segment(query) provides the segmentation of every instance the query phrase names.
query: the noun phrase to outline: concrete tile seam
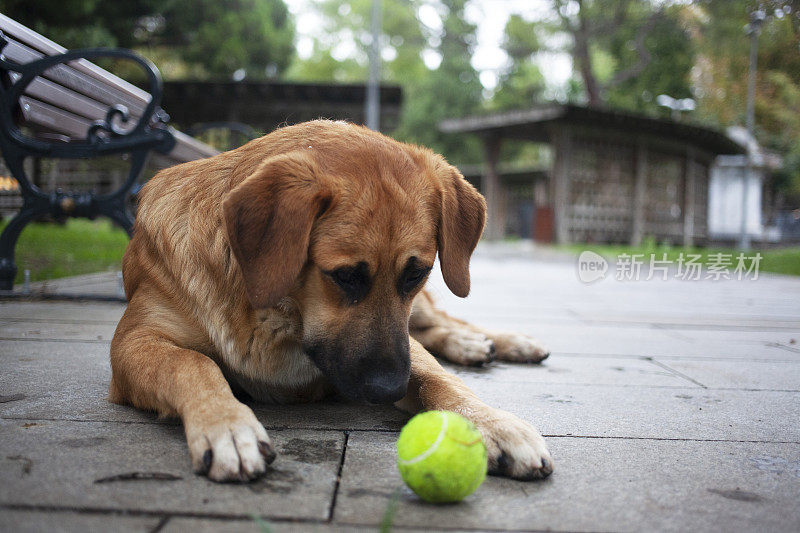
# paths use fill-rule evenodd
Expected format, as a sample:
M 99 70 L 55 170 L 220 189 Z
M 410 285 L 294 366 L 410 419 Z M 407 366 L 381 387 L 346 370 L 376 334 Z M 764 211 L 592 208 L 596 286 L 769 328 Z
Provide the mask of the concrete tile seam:
M 100 419 L 85 419 L 63 418 L 39 418 L 27 416 L 26 417 L 4 416 L 0 416 L 0 420 L 28 421 L 35 422 L 62 422 L 85 423 L 109 423 L 127 425 L 134 425 L 138 424 L 145 425 L 151 424 L 155 425 L 176 426 L 181 424 L 180 421 L 167 419 L 140 420 L 122 420 Z M 303 429 L 299 428 L 279 427 L 281 428 L 269 428 L 274 430 L 281 429 Z M 307 428 L 311 430 L 316 428 Z
M 101 344 L 110 345 L 111 340 L 98 340 L 76 339 L 57 339 L 42 337 L 38 338 L 24 337 L 0 337 L 0 341 L 15 341 L 38 342 L 63 343 L 80 344 Z
M 6 325 L 9 323 L 26 323 L 49 324 L 85 325 L 107 325 L 116 326 L 119 321 L 101 320 L 92 319 L 82 320 L 65 319 L 55 318 L 35 318 L 13 317 L 2 317 L 2 325 Z
M 785 345 L 786 344 L 769 342 L 765 344 L 770 347 L 774 347 L 795 353 L 800 353 L 800 349 Z
M 170 520 L 170 516 L 164 516 L 158 523 L 149 533 L 157 533 L 163 529 L 169 521 Z
M 685 323 L 650 323 L 657 329 L 665 331 L 670 331 L 674 329 L 682 330 L 705 331 L 745 331 L 768 332 L 781 332 L 787 330 L 800 330 L 800 321 L 796 324 L 764 326 L 766 325 L 731 325 L 709 324 Z M 632 326 L 636 323 L 621 322 L 616 324 L 609 322 L 608 325 L 625 325 Z M 679 335 L 681 333 L 676 332 L 674 332 Z
M 602 353 L 580 352 L 565 352 L 551 351 L 550 359 L 561 357 L 611 358 L 644 359 L 655 357 L 649 356 L 629 354 Z M 677 360 L 724 361 L 741 361 L 754 362 L 755 360 L 744 357 L 734 357 L 734 358 L 719 356 L 713 356 L 709 357 L 705 356 L 689 355 L 669 355 L 659 354 L 657 357 L 661 359 L 665 358 Z M 794 359 L 769 359 L 764 362 L 800 363 L 800 360 Z M 771 347 L 783 348 L 777 345 Z M 542 366 L 547 366 L 547 361 Z
M 339 492 L 342 474 L 346 457 L 347 448 L 349 437 L 349 431 L 344 431 L 344 436 L 341 454 L 337 470 L 333 492 L 330 502 L 327 521 L 330 522 L 333 520 L 337 498 Z
M 665 441 L 709 443 L 731 443 L 754 444 L 800 444 L 800 441 L 770 440 L 753 440 L 731 439 L 690 438 L 664 437 L 647 437 L 625 436 L 589 435 L 563 434 L 542 434 L 543 437 L 550 439 L 566 438 L 608 440 L 629 440 L 634 441 L 638 440 L 647 441 Z
M 691 377 L 668 366 L 660 362 L 654 358 L 650 358 L 649 361 L 653 364 L 667 370 L 672 373 L 697 385 L 705 389 L 709 388 L 700 382 Z
M 592 439 L 607 439 L 667 441 L 726 442 L 758 443 L 769 444 L 791 444 L 800 443 L 800 441 L 770 440 L 713 439 L 709 438 L 646 437 L 622 435 L 594 435 L 542 433 L 542 437 L 565 438 L 570 437 Z M 343 429 L 339 427 L 299 426 L 270 426 L 265 424 L 264 428 L 269 431 L 306 431 L 358 433 L 374 433 L 399 434 L 400 429 L 384 428 L 351 428 Z M 28 417 L 0 417 L 0 420 L 5 420 L 39 422 L 64 422 L 133 425 L 138 424 L 145 425 L 149 424 L 153 425 L 176 426 L 181 425 L 177 422 L 173 423 L 166 423 L 155 420 L 151 422 L 112 420 L 86 420 L 64 419 L 40 419 Z
M 214 512 L 191 512 L 169 511 L 155 509 L 149 510 L 106 507 L 89 507 L 25 504 L 10 504 L 0 503 L 0 510 L 55 512 L 69 512 L 81 514 L 93 514 L 108 515 L 180 518 L 192 518 L 229 520 L 252 520 L 252 515 L 218 513 Z M 282 522 L 291 523 L 295 522 L 324 525 L 330 524 L 325 520 L 302 518 L 271 517 L 267 515 L 258 516 L 277 523 Z

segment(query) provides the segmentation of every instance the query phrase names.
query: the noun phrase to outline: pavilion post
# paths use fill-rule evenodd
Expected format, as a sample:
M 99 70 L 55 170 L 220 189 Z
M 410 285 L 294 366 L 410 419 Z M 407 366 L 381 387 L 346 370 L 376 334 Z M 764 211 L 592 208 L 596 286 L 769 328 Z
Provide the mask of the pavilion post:
M 503 238 L 505 223 L 504 210 L 502 206 L 501 186 L 498 169 L 498 164 L 502 139 L 498 137 L 491 136 L 484 139 L 484 143 L 486 158 L 486 169 L 483 178 L 482 188 L 487 204 L 487 222 L 485 234 L 486 238 L 490 240 L 498 240 Z
M 695 151 L 691 146 L 688 146 L 684 165 L 684 208 L 683 212 L 684 216 L 683 231 L 683 245 L 688 248 L 694 244 L 694 234 L 695 230 L 694 226 L 695 210 L 696 181 L 695 170 L 695 160 L 696 156 Z
M 645 211 L 647 184 L 646 182 L 647 170 L 647 157 L 648 153 L 646 143 L 639 141 L 636 146 L 635 173 L 633 211 L 632 233 L 630 242 L 632 246 L 637 246 L 641 244 L 644 235 L 645 221 Z
M 552 137 L 555 156 L 554 164 L 551 178 L 552 182 L 552 191 L 555 234 L 555 240 L 557 244 L 569 243 L 568 195 L 570 184 L 570 163 L 572 156 L 572 141 L 570 132 L 567 127 L 562 126 L 554 130 Z

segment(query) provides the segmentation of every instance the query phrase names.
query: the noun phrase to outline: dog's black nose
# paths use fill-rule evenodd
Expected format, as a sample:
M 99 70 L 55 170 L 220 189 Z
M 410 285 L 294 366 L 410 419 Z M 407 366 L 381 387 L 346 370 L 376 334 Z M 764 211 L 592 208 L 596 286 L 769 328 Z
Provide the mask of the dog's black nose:
M 388 404 L 396 402 L 406 396 L 408 381 L 407 377 L 396 376 L 384 374 L 376 374 L 365 379 L 362 391 L 363 397 L 367 402 L 375 404 Z

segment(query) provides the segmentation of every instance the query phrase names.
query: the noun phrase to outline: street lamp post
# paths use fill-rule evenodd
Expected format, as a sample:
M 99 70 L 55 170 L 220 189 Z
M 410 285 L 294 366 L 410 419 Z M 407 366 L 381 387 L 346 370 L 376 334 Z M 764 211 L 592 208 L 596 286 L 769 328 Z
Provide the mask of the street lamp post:
M 754 140 L 754 128 L 755 124 L 754 107 L 756 84 L 758 38 L 763 23 L 766 16 L 764 11 L 756 10 L 751 13 L 750 22 L 745 28 L 746 34 L 750 36 L 750 49 L 746 111 L 746 125 L 748 141 L 746 167 L 743 177 L 742 200 L 742 219 L 739 243 L 739 247 L 743 250 L 750 250 L 751 241 L 747 226 L 748 216 L 749 186 L 753 172 L 753 157 L 751 140 Z
M 365 122 L 367 127 L 378 132 L 380 128 L 380 103 L 379 99 L 380 93 L 380 64 L 381 60 L 380 51 L 381 19 L 382 15 L 381 10 L 381 0 L 372 0 L 371 13 L 371 30 L 372 40 L 369 52 L 369 77 L 367 85 L 367 91 L 365 102 Z

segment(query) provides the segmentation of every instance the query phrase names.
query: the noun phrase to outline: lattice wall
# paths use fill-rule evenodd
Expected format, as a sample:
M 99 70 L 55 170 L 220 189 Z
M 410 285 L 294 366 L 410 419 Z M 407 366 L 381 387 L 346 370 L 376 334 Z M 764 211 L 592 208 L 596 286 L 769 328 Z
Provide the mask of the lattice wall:
M 569 181 L 566 211 L 569 240 L 573 242 L 623 242 L 629 240 L 632 230 L 635 169 L 635 149 L 633 145 L 581 138 L 577 138 L 572 141 L 569 162 Z
M 679 156 L 649 151 L 647 159 L 645 217 L 644 235 L 654 236 L 660 241 L 667 240 L 677 243 L 682 241 L 684 229 L 684 205 L 685 201 L 684 174 L 684 158 Z

